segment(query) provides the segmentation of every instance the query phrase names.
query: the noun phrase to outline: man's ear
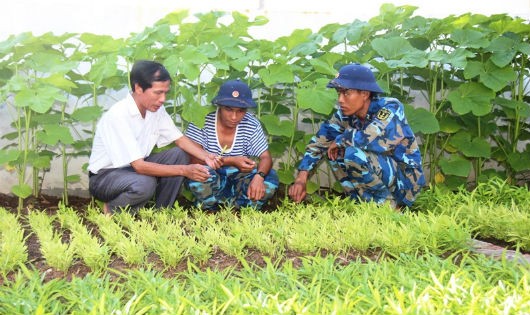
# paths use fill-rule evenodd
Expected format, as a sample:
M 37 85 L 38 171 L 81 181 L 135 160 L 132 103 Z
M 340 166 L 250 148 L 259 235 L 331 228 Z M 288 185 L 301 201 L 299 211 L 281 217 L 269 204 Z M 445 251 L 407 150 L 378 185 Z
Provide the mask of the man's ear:
M 137 93 L 143 93 L 144 91 L 140 85 L 138 84 L 140 83 L 134 83 L 134 87 L 133 91 Z
M 365 90 L 361 91 L 362 94 L 364 99 L 369 99 L 371 94 L 371 92 L 369 91 L 363 91 Z

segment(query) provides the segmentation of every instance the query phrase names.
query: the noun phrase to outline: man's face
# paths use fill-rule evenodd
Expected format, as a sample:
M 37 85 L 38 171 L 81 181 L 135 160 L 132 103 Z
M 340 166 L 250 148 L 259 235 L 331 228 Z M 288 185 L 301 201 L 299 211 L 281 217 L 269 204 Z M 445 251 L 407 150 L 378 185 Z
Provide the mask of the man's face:
M 218 118 L 219 122 L 225 127 L 230 128 L 235 128 L 240 123 L 244 116 L 247 111 L 247 108 L 230 107 L 226 106 L 219 106 Z
M 362 113 L 367 103 L 366 102 L 369 97 L 369 92 L 350 89 L 337 89 L 338 100 L 341 110 L 344 115 L 350 116 L 356 114 L 358 115 Z
M 170 81 L 154 81 L 151 88 L 144 90 L 139 86 L 136 86 L 135 93 L 139 94 L 140 100 L 139 106 L 141 111 L 144 110 L 148 111 L 155 112 L 165 103 L 166 99 L 166 95 L 170 89 Z

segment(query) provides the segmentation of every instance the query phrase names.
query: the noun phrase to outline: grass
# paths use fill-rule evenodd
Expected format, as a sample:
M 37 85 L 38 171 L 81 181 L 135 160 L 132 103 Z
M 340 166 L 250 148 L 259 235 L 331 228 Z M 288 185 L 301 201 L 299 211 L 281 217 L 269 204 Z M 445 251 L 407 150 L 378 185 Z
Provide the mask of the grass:
M 496 260 L 469 252 L 469 242 L 472 237 L 496 237 L 524 250 L 528 237 L 528 192 L 516 187 L 494 183 L 471 192 L 427 191 L 417 200 L 416 207 L 399 215 L 389 207 L 366 203 L 360 204 L 334 198 L 320 204 L 299 205 L 286 202 L 277 211 L 265 212 L 243 209 L 239 212 L 226 209 L 214 214 L 184 209 L 178 206 L 163 211 L 141 210 L 136 218 L 124 213 L 109 218 L 91 207 L 83 217 L 70 208 L 62 207 L 47 219 L 44 213 L 32 214 L 30 220 L 0 209 L 0 214 L 4 220 L 0 234 L 3 244 L 1 257 L 19 257 L 16 263 L 5 264 L 0 292 L 0 314 L 7 314 L 301 314 L 530 314 L 529 264 L 506 259 Z M 40 237 L 72 248 L 74 256 L 69 270 L 50 276 L 60 268 L 41 263 L 29 241 Z M 84 265 L 88 271 L 78 273 Z

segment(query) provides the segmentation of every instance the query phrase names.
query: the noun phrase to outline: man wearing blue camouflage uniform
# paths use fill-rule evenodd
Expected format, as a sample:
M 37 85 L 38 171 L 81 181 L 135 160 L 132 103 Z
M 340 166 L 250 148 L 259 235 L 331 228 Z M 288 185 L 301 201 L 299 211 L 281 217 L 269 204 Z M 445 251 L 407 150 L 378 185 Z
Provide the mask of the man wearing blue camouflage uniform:
M 359 64 L 351 64 L 342 67 L 336 78 L 330 81 L 327 87 L 337 89 L 339 108 L 328 121 L 324 122 L 317 133 L 306 147 L 306 152 L 298 168 L 298 174 L 293 185 L 289 189 L 289 196 L 296 202 L 302 201 L 306 195 L 306 185 L 309 176 L 323 157 L 327 156 L 335 176 L 341 184 L 345 193 L 355 200 L 372 201 L 381 204 L 387 201 L 396 209 L 406 206 L 411 206 L 425 183 L 420 152 L 415 136 L 406 119 L 403 106 L 396 98 L 377 98 L 378 94 L 383 92 L 377 83 L 371 70 Z
M 267 139 L 259 120 L 246 110 L 257 106 L 253 100 L 251 91 L 247 84 L 238 80 L 231 80 L 222 84 L 217 95 L 211 102 L 218 107 L 216 111 L 208 114 L 205 118 L 204 128 L 199 128 L 191 122 L 185 134 L 198 145 L 208 152 L 222 156 L 223 166 L 217 169 L 208 167 L 211 176 L 205 181 L 188 180 L 188 186 L 195 198 L 196 205 L 205 210 L 218 210 L 221 205 L 232 206 L 236 208 L 249 207 L 260 209 L 276 192 L 279 182 L 278 175 L 272 168 L 273 161 L 269 151 Z

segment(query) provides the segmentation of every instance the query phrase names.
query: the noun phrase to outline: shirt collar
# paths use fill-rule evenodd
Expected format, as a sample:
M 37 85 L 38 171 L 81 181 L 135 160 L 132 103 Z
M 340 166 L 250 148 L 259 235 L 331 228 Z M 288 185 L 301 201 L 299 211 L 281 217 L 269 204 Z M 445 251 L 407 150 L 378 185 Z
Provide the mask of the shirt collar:
M 135 117 L 137 116 L 141 117 L 141 114 L 136 103 L 134 99 L 130 93 L 128 93 L 126 97 L 127 101 L 127 110 L 129 114 L 131 117 Z

